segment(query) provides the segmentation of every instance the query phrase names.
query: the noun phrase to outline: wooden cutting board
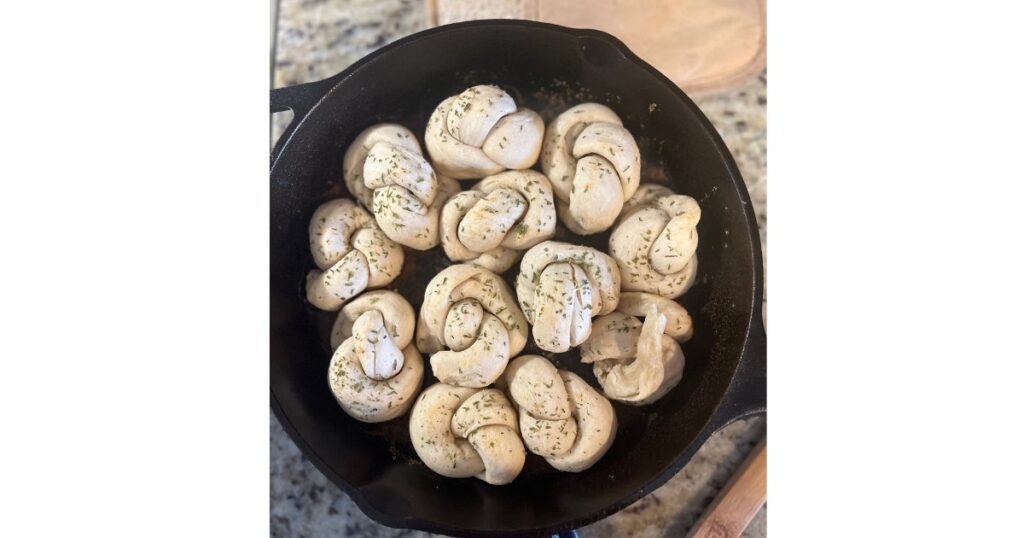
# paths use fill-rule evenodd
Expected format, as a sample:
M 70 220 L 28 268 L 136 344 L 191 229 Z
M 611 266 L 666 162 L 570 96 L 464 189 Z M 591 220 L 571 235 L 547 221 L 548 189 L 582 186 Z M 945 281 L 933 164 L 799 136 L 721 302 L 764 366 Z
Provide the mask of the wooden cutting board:
M 632 51 L 666 75 L 687 92 L 693 94 L 709 93 L 729 89 L 743 84 L 763 71 L 766 64 L 766 35 L 765 0 L 603 0 L 584 2 L 562 2 L 554 0 L 425 0 L 428 27 L 468 20 L 491 18 L 515 18 L 547 22 L 575 28 L 592 28 L 607 32 L 621 39 Z
M 689 538 L 738 538 L 766 501 L 767 497 L 767 456 L 766 439 L 759 443 L 732 477 L 690 532 Z

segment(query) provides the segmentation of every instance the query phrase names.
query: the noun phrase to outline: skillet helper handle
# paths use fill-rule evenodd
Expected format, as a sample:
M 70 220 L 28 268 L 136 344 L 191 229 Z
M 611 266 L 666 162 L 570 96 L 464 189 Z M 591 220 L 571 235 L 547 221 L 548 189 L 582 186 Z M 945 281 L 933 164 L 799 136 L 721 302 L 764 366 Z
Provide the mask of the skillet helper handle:
M 766 501 L 767 495 L 767 455 L 766 440 L 762 440 L 754 449 L 709 507 L 700 520 L 696 523 L 691 531 L 690 538 L 720 538 L 741 536 L 744 530 Z
M 325 94 L 336 82 L 333 77 L 323 80 L 274 89 L 270 93 L 270 113 L 292 110 L 297 118 L 304 116 Z
M 767 338 L 759 308 L 754 317 L 752 329 L 732 382 L 722 403 L 716 412 L 712 422 L 713 432 L 733 421 L 753 415 L 767 413 L 767 361 L 766 357 Z
M 294 114 L 293 118 L 278 140 L 272 152 L 272 159 L 276 159 L 282 142 L 287 140 L 296 127 L 309 112 L 326 94 L 337 82 L 337 76 L 326 79 L 277 89 L 270 90 L 270 114 L 291 110 Z

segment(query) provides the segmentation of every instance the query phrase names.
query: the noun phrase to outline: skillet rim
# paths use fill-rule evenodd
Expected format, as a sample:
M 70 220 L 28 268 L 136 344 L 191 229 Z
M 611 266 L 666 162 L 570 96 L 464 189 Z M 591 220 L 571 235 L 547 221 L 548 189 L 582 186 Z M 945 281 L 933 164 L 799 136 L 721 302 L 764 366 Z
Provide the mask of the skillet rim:
M 767 412 L 764 396 L 756 396 L 744 405 L 742 392 L 752 384 L 763 384 L 764 369 L 765 333 L 762 317 L 764 274 L 760 237 L 749 193 L 734 159 L 717 130 L 699 107 L 673 82 L 630 50 L 621 40 L 601 30 L 572 28 L 548 23 L 515 19 L 483 19 L 449 24 L 423 30 L 399 39 L 368 54 L 337 74 L 322 80 L 271 90 L 271 113 L 292 109 L 296 114 L 271 151 L 270 176 L 275 171 L 280 156 L 288 146 L 295 134 L 326 98 L 332 94 L 345 79 L 380 55 L 397 48 L 410 45 L 422 39 L 467 28 L 504 26 L 556 32 L 577 38 L 588 37 L 606 42 L 622 55 L 623 59 L 649 72 L 684 106 L 692 112 L 711 141 L 720 159 L 724 163 L 742 204 L 751 246 L 750 258 L 753 264 L 753 280 L 751 292 L 751 316 L 746 320 L 742 348 L 726 389 L 693 441 L 640 488 L 609 505 L 586 516 L 567 519 L 550 525 L 526 529 L 481 530 L 456 527 L 411 516 L 396 516 L 379 510 L 365 498 L 360 488 L 351 485 L 328 465 L 305 439 L 284 411 L 270 380 L 271 408 L 282 427 L 313 466 L 345 492 L 368 517 L 387 527 L 463 536 L 550 535 L 580 527 L 616 513 L 661 486 L 680 471 L 710 436 L 733 421 Z M 309 93 L 314 103 L 304 106 L 274 105 L 274 95 L 282 96 L 288 91 Z M 757 379 L 744 381 L 743 377 L 760 374 Z

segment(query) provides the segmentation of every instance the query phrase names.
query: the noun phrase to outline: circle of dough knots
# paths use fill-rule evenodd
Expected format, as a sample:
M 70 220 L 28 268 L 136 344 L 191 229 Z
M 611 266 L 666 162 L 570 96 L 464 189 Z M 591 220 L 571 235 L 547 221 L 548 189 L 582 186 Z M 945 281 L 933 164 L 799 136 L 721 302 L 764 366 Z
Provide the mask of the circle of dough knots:
M 519 436 L 519 430 L 514 409 L 502 392 L 495 389 L 474 389 L 437 383 L 424 390 L 412 410 L 409 423 L 410 435 L 414 449 L 424 463 L 433 471 L 444 476 L 456 478 L 476 477 L 491 484 L 500 485 L 509 483 L 517 477 L 525 464 L 525 450 Z
M 511 357 L 522 351 L 526 342 L 526 320 L 507 284 L 493 272 L 475 265 L 457 264 L 448 267 L 437 274 L 427 286 L 417 325 L 417 346 L 421 352 L 432 354 L 430 362 L 434 375 L 443 383 L 464 387 L 480 388 L 489 385 L 499 378 Z
M 366 293 L 347 304 L 338 315 L 331 337 L 333 348 L 338 341 L 328 369 L 328 381 L 334 397 L 346 413 L 360 421 L 374 423 L 392 419 L 405 413 L 411 406 L 422 382 L 424 370 L 422 358 L 418 350 L 411 344 L 414 326 L 413 307 L 400 295 L 392 291 L 380 290 Z
M 623 279 L 622 290 L 648 292 L 674 299 L 686 292 L 694 283 L 697 270 L 697 258 L 695 254 L 698 243 L 697 225 L 702 213 L 697 202 L 689 196 L 676 194 L 666 187 L 645 183 L 638 189 L 637 194 L 625 209 L 609 239 L 609 253 L 618 263 Z
M 558 369 L 545 358 L 537 355 L 525 355 L 512 360 L 504 376 L 511 396 L 519 410 L 519 424 L 524 443 L 528 450 L 543 457 L 556 469 L 569 472 L 578 472 L 590 468 L 607 452 L 614 440 L 617 428 L 617 419 L 611 403 L 574 373 Z
M 335 312 L 348 300 L 366 289 L 381 287 L 390 283 L 400 274 L 404 261 L 404 254 L 401 247 L 385 235 L 378 227 L 372 216 L 350 199 L 341 198 L 324 203 L 315 210 L 309 227 L 310 243 L 313 258 L 320 270 L 309 271 L 306 287 L 308 301 L 319 309 Z
M 344 155 L 343 174 L 348 191 L 366 207 L 371 208 L 377 222 L 386 235 L 397 243 L 419 250 L 425 250 L 438 246 L 438 212 L 446 199 L 460 189 L 453 179 L 437 175 L 422 155 L 420 147 L 412 132 L 398 124 L 376 124 L 362 131 L 350 145 Z
M 543 141 L 544 123 L 537 113 L 529 109 L 519 108 L 509 94 L 494 85 L 477 85 L 444 100 L 436 108 L 430 117 L 424 137 L 427 150 L 438 172 L 456 179 L 473 179 L 492 175 L 507 169 L 519 170 L 530 168 L 536 161 Z
M 616 312 L 595 319 L 592 336 L 581 346 L 581 362 L 593 364 L 594 373 L 603 389 L 606 397 L 636 405 L 650 404 L 660 398 L 680 382 L 686 359 L 679 344 L 691 338 L 693 331 L 692 321 L 686 309 L 671 299 L 643 292 L 623 292 Z
M 618 304 L 620 283 L 619 269 L 611 257 L 593 248 L 554 241 L 545 241 L 528 250 L 522 260 L 515 285 L 519 302 L 525 315 L 533 326 L 533 337 L 538 347 L 551 352 L 563 352 L 584 342 L 591 333 L 591 317 L 612 312 Z
M 585 103 L 573 107 L 560 114 L 547 128 L 541 160 L 543 173 L 550 179 L 555 194 L 559 201 L 558 212 L 566 226 L 576 234 L 587 235 L 607 230 L 613 223 L 627 201 L 634 195 L 640 181 L 640 153 L 634 138 L 611 109 L 596 103 Z
M 532 170 L 503 172 L 483 179 L 470 190 L 457 193 L 446 201 L 441 214 L 441 242 L 448 257 L 455 262 L 470 262 L 499 273 L 508 270 L 515 262 L 519 253 L 554 235 L 557 217 L 550 183 L 546 177 Z

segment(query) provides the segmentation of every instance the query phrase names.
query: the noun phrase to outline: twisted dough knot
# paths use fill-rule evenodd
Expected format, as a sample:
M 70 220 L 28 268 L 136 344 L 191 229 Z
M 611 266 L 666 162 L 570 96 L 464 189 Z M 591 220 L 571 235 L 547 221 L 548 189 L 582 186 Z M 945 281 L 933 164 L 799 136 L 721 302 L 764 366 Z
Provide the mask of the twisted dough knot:
M 336 321 L 334 333 L 343 338 L 332 357 L 328 372 L 329 385 L 336 400 L 347 414 L 363 422 L 382 422 L 404 414 L 411 407 L 423 377 L 423 361 L 417 349 L 412 345 L 413 309 L 405 299 L 396 293 L 384 290 L 366 293 L 347 305 Z
M 640 180 L 640 154 L 635 140 L 616 114 L 605 106 L 595 103 L 585 103 L 571 108 L 559 115 L 547 128 L 541 160 L 543 173 L 550 179 L 555 194 L 559 201 L 558 212 L 566 226 L 578 234 L 587 235 L 607 230 L 621 211 L 624 203 L 634 195 Z
M 371 208 L 378 224 L 384 233 L 395 242 L 419 250 L 426 250 L 438 245 L 438 218 L 440 208 L 447 198 L 459 190 L 458 184 L 452 179 L 437 175 L 422 155 L 419 145 L 411 131 L 400 125 L 392 124 L 377 124 L 366 129 L 359 134 L 346 151 L 344 158 L 344 179 L 350 193 L 366 207 Z
M 546 241 L 533 247 L 524 255 L 516 282 L 516 289 L 521 307 L 533 327 L 534 340 L 540 348 L 553 352 L 563 352 L 584 342 L 591 333 L 591 317 L 613 312 L 619 300 L 620 277 L 618 268 L 611 257 L 592 248 L 553 241 Z
M 372 216 L 349 199 L 334 199 L 317 208 L 310 223 L 310 245 L 314 261 L 321 271 L 313 270 L 307 276 L 306 288 L 308 301 L 321 310 L 336 311 L 348 300 L 366 289 L 384 286 L 393 281 L 400 273 L 404 262 L 404 254 L 400 246 L 387 237 L 379 228 Z
M 461 478 L 473 476 L 491 484 L 500 485 L 509 483 L 518 476 L 525 462 L 525 450 L 518 434 L 519 429 L 514 409 L 502 392 L 495 389 L 478 390 L 438 383 L 424 390 L 414 406 L 410 418 L 410 435 L 414 449 L 425 464 L 433 471 L 446 477 Z
M 434 374 L 441 382 L 457 386 L 478 388 L 487 386 L 499 378 L 511 357 L 522 351 L 526 342 L 526 319 L 518 307 L 509 287 L 502 279 L 489 270 L 473 265 L 457 264 L 442 270 L 428 284 L 420 311 L 417 329 L 417 347 L 424 353 L 432 353 L 430 363 Z
M 602 387 L 606 397 L 637 405 L 649 404 L 657 400 L 679 383 L 685 363 L 685 358 L 679 344 L 692 336 L 693 327 L 691 318 L 685 309 L 673 300 L 656 295 L 639 292 L 623 292 L 616 312 L 595 319 L 593 334 L 581 348 L 582 363 L 593 363 L 594 373 Z
M 441 213 L 441 242 L 448 257 L 455 262 L 467 261 L 499 273 L 508 270 L 518 258 L 518 251 L 525 250 L 555 235 L 556 215 L 550 181 L 540 173 L 530 170 L 520 171 L 508 171 L 485 178 L 470 190 L 461 192 L 448 199 Z
M 425 134 L 426 148 L 439 172 L 456 179 L 472 179 L 492 175 L 507 169 L 519 170 L 529 168 L 536 162 L 541 146 L 544 130 L 543 121 L 535 111 L 518 107 L 510 95 L 496 86 L 478 85 L 467 89 L 460 94 L 448 98 L 438 105 L 430 117 Z
M 527 449 L 543 457 L 556 469 L 569 472 L 578 472 L 590 468 L 605 454 L 613 442 L 617 428 L 616 415 L 610 402 L 574 373 L 558 369 L 545 358 L 537 355 L 523 355 L 510 363 L 505 375 L 511 397 L 518 407 L 521 433 Z
M 638 189 L 636 200 L 625 209 L 609 239 L 609 254 L 617 261 L 623 276 L 623 290 L 648 292 L 674 299 L 686 292 L 695 280 L 697 269 L 697 258 L 695 254 L 698 243 L 697 225 L 702 211 L 696 201 L 688 196 L 675 194 L 666 187 L 646 184 Z
M 336 349 L 346 339 L 352 336 L 355 323 L 364 313 L 376 311 L 382 315 L 388 334 L 399 348 L 403 349 L 411 343 L 415 329 L 415 312 L 406 299 L 396 292 L 385 290 L 378 290 L 365 292 L 349 302 L 341 309 L 332 327 L 330 339 L 332 349 Z

